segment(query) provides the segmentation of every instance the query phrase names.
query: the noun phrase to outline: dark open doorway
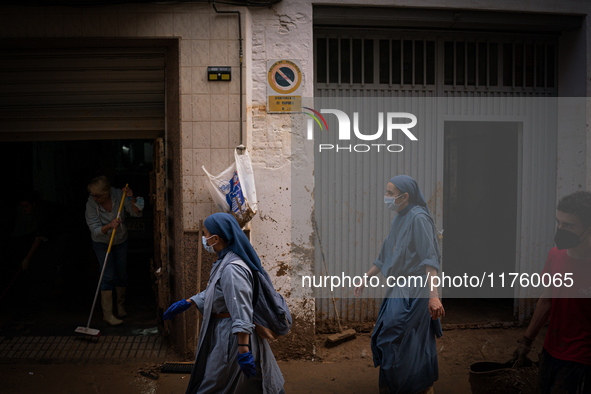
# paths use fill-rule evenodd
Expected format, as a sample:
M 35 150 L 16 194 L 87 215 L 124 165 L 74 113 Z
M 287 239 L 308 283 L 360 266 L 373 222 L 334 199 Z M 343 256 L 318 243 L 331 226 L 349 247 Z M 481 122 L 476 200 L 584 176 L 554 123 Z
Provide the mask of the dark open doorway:
M 517 235 L 518 177 L 519 169 L 518 152 L 521 122 L 457 122 L 445 122 L 444 171 L 444 199 L 443 210 L 444 224 L 443 271 L 450 276 L 476 275 L 480 278 L 483 273 L 515 272 Z M 448 315 L 459 323 L 468 322 L 472 323 L 513 320 L 513 288 L 491 287 L 480 289 L 470 289 L 470 293 L 460 288 L 446 288 L 444 294 L 448 308 Z
M 126 225 L 129 232 L 128 271 L 129 283 L 127 301 L 129 315 L 119 327 L 107 327 L 102 321 L 101 302 L 97 302 L 91 327 L 98 328 L 105 334 L 128 335 L 135 331 L 156 328 L 156 307 L 150 263 L 154 248 L 153 212 L 149 199 L 150 183 L 149 174 L 152 169 L 152 140 L 96 140 L 90 141 L 11 142 L 0 143 L 0 166 L 6 187 L 1 199 L 4 207 L 2 223 L 12 223 L 2 229 L 1 267 L 3 272 L 0 291 L 4 292 L 12 279 L 16 278 L 0 302 L 0 336 L 29 335 L 71 335 L 76 327 L 86 325 L 100 272 L 99 265 L 91 245 L 90 233 L 85 221 L 85 205 L 89 195 L 86 188 L 92 178 L 101 174 L 109 177 L 113 186 L 119 188 L 128 183 L 136 196 L 143 196 L 146 204 L 142 218 L 126 217 Z M 23 193 L 29 195 L 34 193 L 38 199 L 37 207 L 44 223 L 49 225 L 46 239 L 35 254 L 28 269 L 17 275 L 23 252 L 12 242 L 16 208 Z

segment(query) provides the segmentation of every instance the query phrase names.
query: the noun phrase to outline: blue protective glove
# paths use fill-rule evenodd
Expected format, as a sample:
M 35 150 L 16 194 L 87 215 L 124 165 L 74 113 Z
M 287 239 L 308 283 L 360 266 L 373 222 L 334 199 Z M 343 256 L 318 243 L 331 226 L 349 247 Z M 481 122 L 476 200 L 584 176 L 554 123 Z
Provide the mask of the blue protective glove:
M 173 319 L 176 315 L 185 311 L 190 308 L 191 305 L 192 304 L 184 299 L 181 300 L 176 302 L 171 305 L 163 315 L 163 319 L 165 320 L 169 320 Z
M 251 351 L 246 352 L 242 354 L 238 353 L 238 362 L 243 373 L 248 378 L 255 376 L 256 372 L 256 367 L 253 356 Z

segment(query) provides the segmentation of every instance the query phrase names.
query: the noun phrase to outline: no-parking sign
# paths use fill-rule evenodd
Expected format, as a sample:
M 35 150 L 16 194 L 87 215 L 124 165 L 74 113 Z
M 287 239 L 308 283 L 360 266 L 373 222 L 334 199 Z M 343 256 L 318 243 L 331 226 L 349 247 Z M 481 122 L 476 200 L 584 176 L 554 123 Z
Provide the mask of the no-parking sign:
M 269 60 L 267 64 L 268 75 L 267 76 L 268 85 L 267 90 L 267 112 L 274 113 L 278 113 L 301 112 L 301 91 L 302 77 L 301 68 L 296 60 Z

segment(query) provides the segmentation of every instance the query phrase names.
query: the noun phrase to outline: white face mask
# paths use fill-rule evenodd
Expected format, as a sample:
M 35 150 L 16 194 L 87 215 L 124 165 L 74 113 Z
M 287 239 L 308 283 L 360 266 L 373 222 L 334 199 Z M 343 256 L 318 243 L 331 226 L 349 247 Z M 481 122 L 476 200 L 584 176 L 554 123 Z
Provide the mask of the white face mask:
M 396 212 L 399 208 L 401 204 L 396 204 L 395 201 L 397 198 L 402 196 L 403 194 L 400 195 L 395 197 L 392 197 L 384 196 L 384 202 L 387 206 L 390 209 Z
M 208 245 L 207 243 L 207 239 L 208 240 L 214 236 L 213 234 L 211 237 L 207 238 L 204 236 L 202 236 L 202 242 L 204 247 L 207 252 L 211 253 L 215 253 L 213 246 L 218 243 L 216 241 L 216 243 L 212 245 Z

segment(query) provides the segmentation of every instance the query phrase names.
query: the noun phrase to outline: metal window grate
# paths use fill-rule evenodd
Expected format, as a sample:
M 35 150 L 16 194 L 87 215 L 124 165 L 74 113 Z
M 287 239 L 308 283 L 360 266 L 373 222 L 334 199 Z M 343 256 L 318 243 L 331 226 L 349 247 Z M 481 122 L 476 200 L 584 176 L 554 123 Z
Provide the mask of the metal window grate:
M 552 43 L 544 43 L 522 42 L 520 43 L 507 43 L 503 44 L 503 56 L 508 59 L 504 62 L 503 73 L 503 86 L 509 87 L 555 88 L 555 66 L 556 62 L 555 45 Z
M 504 34 L 475 34 L 458 36 L 452 33 L 439 35 L 404 32 L 385 32 L 324 29 L 315 31 L 315 81 L 317 89 L 353 89 L 358 93 L 362 91 L 408 91 L 432 92 L 441 95 L 466 91 L 475 92 L 509 92 L 540 95 L 555 95 L 557 84 L 557 36 L 527 35 L 515 36 Z
M 555 88 L 555 72 L 556 68 L 555 43 L 536 43 L 532 41 L 512 42 L 499 42 L 455 40 L 444 42 L 444 85 L 456 87 L 491 87 L 532 88 Z
M 498 44 L 493 42 L 457 41 L 445 41 L 443 45 L 444 53 L 444 85 L 461 86 L 478 86 L 493 87 L 498 86 Z
M 316 39 L 317 48 L 316 69 L 316 77 L 318 83 L 343 84 L 372 84 L 374 81 L 374 40 L 370 39 L 344 38 L 323 38 Z
M 380 66 L 379 71 L 381 84 L 396 85 L 433 85 L 435 82 L 435 42 L 424 40 L 387 40 L 381 39 L 380 41 Z
M 330 84 L 353 84 L 412 85 L 435 85 L 435 41 L 411 39 L 385 39 L 340 37 L 336 38 L 320 37 L 316 39 L 316 82 Z

